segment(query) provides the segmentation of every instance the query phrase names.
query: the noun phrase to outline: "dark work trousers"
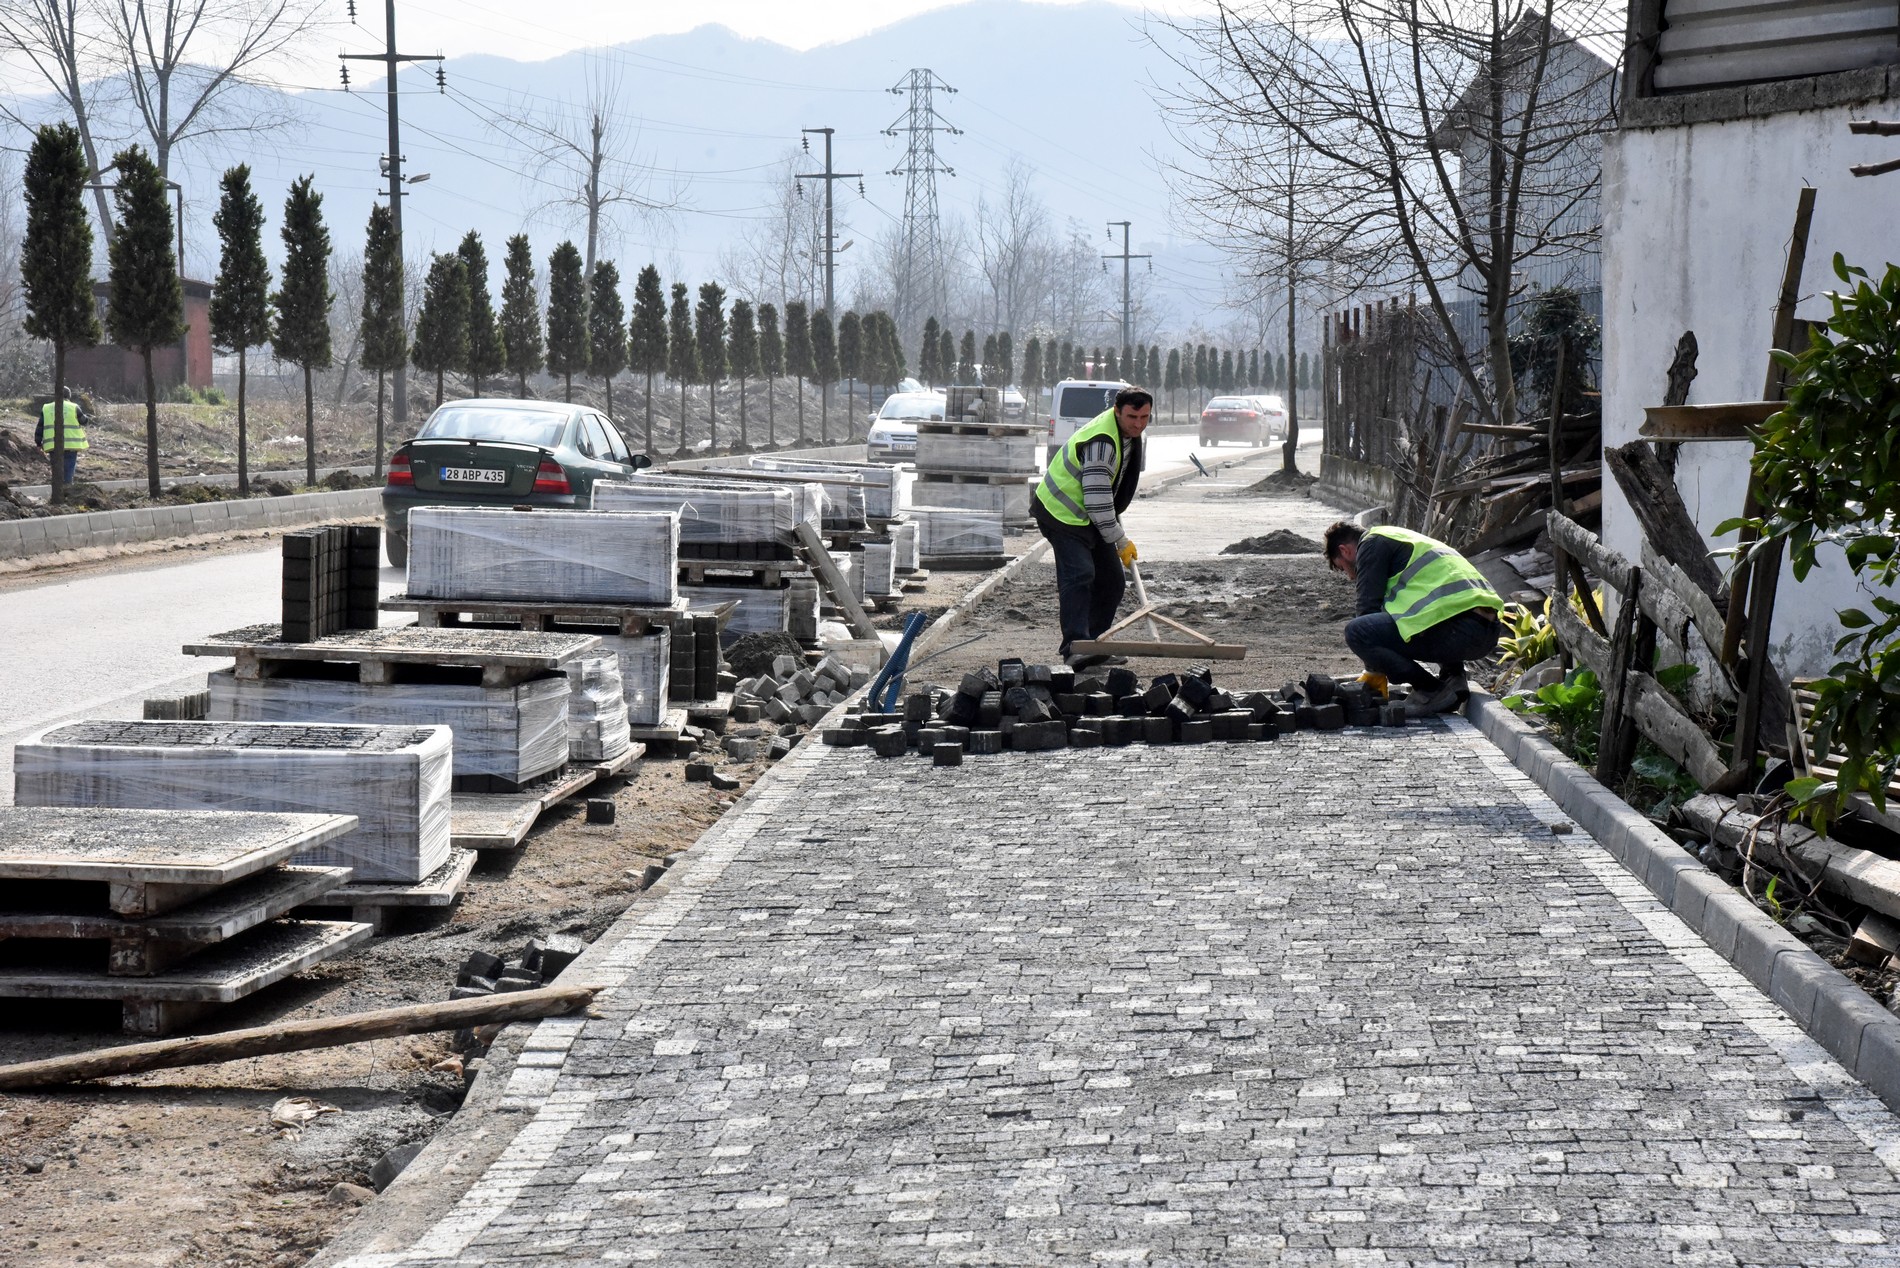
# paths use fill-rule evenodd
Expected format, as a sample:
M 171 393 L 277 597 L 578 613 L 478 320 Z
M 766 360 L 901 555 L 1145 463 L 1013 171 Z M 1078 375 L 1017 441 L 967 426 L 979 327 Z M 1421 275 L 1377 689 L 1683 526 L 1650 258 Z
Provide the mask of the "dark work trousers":
M 1462 670 L 1464 662 L 1483 658 L 1494 652 L 1501 635 L 1501 624 L 1489 609 L 1473 609 L 1422 630 L 1409 640 L 1401 638 L 1395 618 L 1383 612 L 1356 617 L 1345 626 L 1345 638 L 1350 650 L 1359 657 L 1369 671 L 1383 675 L 1391 681 L 1435 690 L 1442 683 L 1418 662 L 1437 662 L 1443 675 Z
M 1032 514 L 1039 529 L 1051 545 L 1057 574 L 1062 640 L 1060 654 L 1067 656 L 1074 641 L 1096 639 L 1112 625 L 1127 583 L 1117 553 L 1093 526 L 1071 526 L 1058 520 L 1032 495 Z

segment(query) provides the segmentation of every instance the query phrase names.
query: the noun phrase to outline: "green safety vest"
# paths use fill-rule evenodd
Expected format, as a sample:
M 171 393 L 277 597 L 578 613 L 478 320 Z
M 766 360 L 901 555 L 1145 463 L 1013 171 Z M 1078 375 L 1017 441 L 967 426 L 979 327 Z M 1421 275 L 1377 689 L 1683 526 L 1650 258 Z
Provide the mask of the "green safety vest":
M 63 431 L 65 435 L 65 450 L 71 452 L 89 449 L 89 444 L 85 431 L 78 421 L 78 411 L 75 402 L 66 401 L 64 410 Z M 55 452 L 56 438 L 53 424 L 54 414 L 53 402 L 48 402 L 42 409 L 41 448 L 48 453 Z
M 1046 510 L 1059 521 L 1074 526 L 1085 526 L 1091 523 L 1085 509 L 1079 454 L 1082 447 L 1101 437 L 1112 438 L 1114 446 L 1114 464 L 1111 481 L 1119 483 L 1124 452 L 1123 438 L 1112 407 L 1072 434 L 1054 457 L 1037 488 L 1037 496 Z
M 1401 637 L 1409 640 L 1420 632 L 1461 613 L 1478 608 L 1501 609 L 1502 601 L 1476 567 L 1449 546 L 1416 532 L 1388 526 L 1366 529 L 1365 537 L 1379 536 L 1412 547 L 1406 565 L 1388 580 L 1383 609 L 1396 620 Z

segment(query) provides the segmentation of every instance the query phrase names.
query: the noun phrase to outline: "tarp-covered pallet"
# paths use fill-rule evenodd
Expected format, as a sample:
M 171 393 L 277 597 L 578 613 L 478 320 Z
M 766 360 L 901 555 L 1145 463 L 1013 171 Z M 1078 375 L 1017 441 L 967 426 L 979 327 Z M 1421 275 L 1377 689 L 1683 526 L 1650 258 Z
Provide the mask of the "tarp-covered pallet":
M 525 600 L 664 606 L 674 602 L 680 534 L 680 516 L 671 510 L 601 512 L 549 510 L 525 512 L 501 509 L 420 507 L 410 513 L 408 593 L 426 598 Z

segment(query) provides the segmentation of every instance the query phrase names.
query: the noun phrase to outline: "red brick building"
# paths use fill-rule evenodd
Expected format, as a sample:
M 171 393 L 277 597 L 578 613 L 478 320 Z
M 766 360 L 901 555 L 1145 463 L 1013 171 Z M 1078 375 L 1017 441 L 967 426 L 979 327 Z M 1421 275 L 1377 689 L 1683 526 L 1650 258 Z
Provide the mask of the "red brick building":
M 182 382 L 199 391 L 211 385 L 213 353 L 208 308 L 213 287 L 208 283 L 184 278 L 182 282 L 185 335 L 178 343 L 154 349 L 152 370 L 161 396 Z M 67 380 L 78 388 L 108 399 L 142 399 L 144 392 L 142 359 L 137 351 L 103 343 L 91 349 L 71 349 L 67 355 Z M 107 282 L 94 282 L 94 296 L 103 327 L 110 287 Z

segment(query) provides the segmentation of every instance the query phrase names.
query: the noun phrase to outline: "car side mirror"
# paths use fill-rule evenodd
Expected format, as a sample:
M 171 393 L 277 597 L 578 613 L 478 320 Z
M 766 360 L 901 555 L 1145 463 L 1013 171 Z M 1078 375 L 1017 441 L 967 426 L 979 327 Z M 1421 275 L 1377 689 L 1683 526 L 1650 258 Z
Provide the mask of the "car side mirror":
M 651 467 L 653 464 L 652 459 L 646 453 L 642 453 L 633 455 L 632 464 L 633 469 L 637 471 Z

